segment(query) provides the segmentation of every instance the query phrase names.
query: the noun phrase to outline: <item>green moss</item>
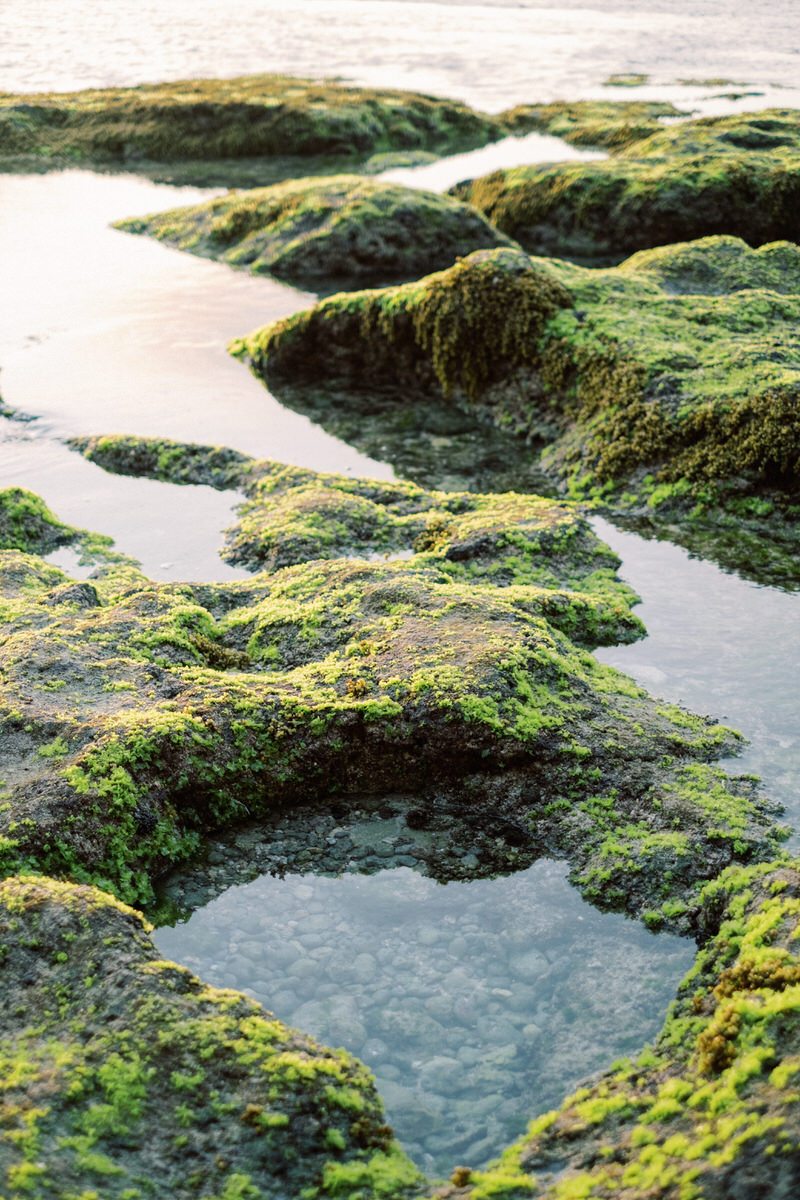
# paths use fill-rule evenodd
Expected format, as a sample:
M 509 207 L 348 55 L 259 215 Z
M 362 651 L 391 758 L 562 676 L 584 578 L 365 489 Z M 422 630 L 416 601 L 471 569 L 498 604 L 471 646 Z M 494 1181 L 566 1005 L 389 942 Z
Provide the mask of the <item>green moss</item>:
M 516 134 L 538 131 L 558 137 L 573 145 L 605 148 L 615 152 L 647 138 L 663 129 L 663 118 L 675 118 L 688 115 L 667 102 L 651 101 L 608 101 L 589 100 L 573 102 L 560 101 L 538 105 L 519 105 L 501 114 L 503 119 Z M 640 81 L 643 77 L 631 75 L 628 79 Z
M 615 270 L 588 270 L 552 260 L 531 260 L 512 251 L 479 252 L 449 271 L 400 288 L 339 295 L 233 343 L 232 349 L 279 393 L 285 380 L 310 388 L 332 377 L 344 388 L 394 388 L 399 405 L 407 389 L 425 393 L 511 426 L 534 444 L 530 455 L 572 497 L 664 515 L 690 513 L 693 521 L 713 522 L 729 511 L 731 521 L 753 523 L 756 537 L 769 530 L 790 551 L 796 544 L 794 513 L 800 466 L 797 371 L 800 367 L 800 282 L 796 249 L 784 243 L 752 251 L 740 240 L 719 237 L 638 255 Z M 685 295 L 674 284 L 684 278 Z M 551 444 L 540 450 L 543 433 Z
M 130 232 L 148 234 L 190 252 L 216 258 L 257 273 L 270 273 L 302 285 L 332 279 L 357 283 L 414 278 L 423 272 L 451 265 L 458 258 L 480 248 L 511 244 L 471 207 L 445 196 L 351 175 L 293 180 L 267 188 L 232 193 L 198 205 L 118 222 L 116 227 Z
M 409 147 L 439 151 L 485 144 L 503 134 L 504 126 L 498 119 L 478 113 L 459 103 L 401 91 L 362 89 L 277 75 L 258 75 L 225 80 L 193 80 L 67 93 L 12 95 L 0 96 L 0 155 L 8 157 L 32 156 L 57 163 L 81 161 L 92 163 L 151 160 L 169 162 L 250 158 L 259 156 L 341 154 L 356 155 Z
M 796 1023 L 800 992 L 796 952 L 798 866 L 790 863 L 727 872 L 703 894 L 709 935 L 653 1050 L 646 1050 L 635 1063 L 623 1063 L 565 1101 L 562 1108 L 533 1123 L 525 1137 L 484 1173 L 472 1172 L 479 1185 L 469 1196 L 491 1195 L 495 1178 L 502 1189 L 507 1179 L 512 1196 L 515 1172 L 519 1186 L 536 1184 L 528 1166 L 533 1161 L 540 1173 L 555 1168 L 560 1176 L 536 1190 L 546 1200 L 571 1200 L 573 1196 L 639 1198 L 656 1193 L 681 1200 L 721 1194 L 726 1180 L 757 1167 L 760 1187 L 780 1187 L 782 1153 L 794 1154 L 797 1136 L 795 1079 L 798 1067 Z M 791 894 L 774 899 L 775 882 Z
M 615 561 L 569 505 L 533 497 L 430 493 L 409 484 L 360 481 L 238 460 L 250 492 L 243 518 L 252 546 L 283 552 L 294 565 L 233 585 L 160 585 L 109 569 L 90 609 L 52 604 L 43 580 L 31 598 L 18 587 L 4 647 L 3 728 L 8 753 L 37 765 L 32 803 L 24 779 L 11 787 L 0 819 L 3 863 L 9 871 L 33 868 L 103 886 L 138 904 L 151 900 L 153 879 L 167 866 L 195 854 L 206 831 L 309 797 L 369 788 L 449 787 L 466 777 L 478 791 L 469 804 L 504 804 L 505 772 L 524 770 L 536 802 L 513 800 L 521 825 L 547 817 L 550 843 L 570 859 L 574 878 L 597 902 L 638 912 L 681 901 L 663 920 L 686 926 L 696 886 L 718 868 L 721 841 L 730 857 L 769 856 L 780 834 L 754 788 L 717 773 L 681 773 L 693 760 L 712 758 L 735 744 L 730 730 L 656 706 L 633 682 L 597 662 L 582 646 L 637 636 L 642 630 L 629 611 L 636 597 L 613 576 Z M 364 551 L 402 538 L 412 555 L 400 561 L 364 561 Z M 349 515 L 340 546 L 329 545 L 330 527 L 315 516 L 335 510 Z M 23 719 L 14 704 L 32 671 L 43 686 Z M 196 473 L 220 461 L 219 451 L 194 447 L 189 457 Z M 361 559 L 325 558 L 358 540 Z M 69 815 L 55 823 L 50 806 Z M 159 472 L 163 445 L 151 458 Z
M 620 257 L 638 250 L 721 233 L 743 238 L 753 246 L 781 239 L 797 240 L 797 168 L 800 145 L 796 112 L 775 110 L 672 124 L 642 141 L 636 130 L 617 133 L 612 122 L 605 144 L 623 151 L 604 161 L 512 168 L 455 186 L 451 193 L 477 206 L 501 229 L 532 253 L 561 255 L 585 261 Z M 591 121 L 583 122 L 580 113 L 571 121 L 569 105 L 561 120 L 563 131 L 591 129 Z
M 338 1155 L 332 1194 L 366 1200 L 391 1195 L 405 1196 L 421 1178 L 393 1141 L 369 1074 L 344 1051 L 330 1051 L 282 1025 L 241 994 L 208 988 L 186 970 L 158 960 L 140 916 L 97 891 L 30 876 L 0 883 L 0 927 L 7 950 L 4 966 L 4 1018 L 0 1050 L 0 1188 L 11 1195 L 64 1196 L 67 1179 L 75 1196 L 122 1200 L 165 1193 L 182 1200 L 198 1195 L 224 1200 L 271 1195 L 276 1176 L 290 1195 L 318 1185 L 332 1168 L 331 1149 Z M 331 1091 L 357 1099 L 361 1125 L 330 1126 Z M 366 1127 L 383 1130 L 380 1150 L 363 1137 Z M 85 971 L 96 973 L 91 1005 L 86 1003 Z M 53 956 L 54 949 L 68 943 L 69 955 Z

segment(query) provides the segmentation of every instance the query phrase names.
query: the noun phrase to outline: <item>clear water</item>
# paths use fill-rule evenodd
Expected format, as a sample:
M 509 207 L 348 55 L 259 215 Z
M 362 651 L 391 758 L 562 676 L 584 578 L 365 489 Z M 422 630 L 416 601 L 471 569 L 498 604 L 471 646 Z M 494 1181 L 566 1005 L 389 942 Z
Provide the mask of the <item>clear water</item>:
M 753 773 L 761 776 L 766 793 L 786 807 L 786 820 L 795 831 L 789 847 L 800 849 L 800 721 L 797 699 L 797 678 L 800 665 L 800 595 L 758 585 L 725 572 L 712 563 L 692 558 L 686 551 L 667 542 L 650 541 L 613 527 L 607 520 L 594 519 L 594 530 L 624 559 L 620 573 L 635 589 L 644 601 L 637 610 L 649 633 L 646 639 L 633 645 L 601 649 L 595 656 L 632 676 L 652 693 L 696 712 L 707 712 L 740 730 L 750 742 L 741 755 L 724 765 L 734 773 Z
M 693 946 L 674 937 L 653 936 L 630 919 L 598 914 L 566 883 L 564 865 L 543 860 L 508 878 L 442 885 L 405 867 L 333 879 L 312 875 L 265 876 L 223 894 L 176 928 L 161 928 L 155 935 L 160 952 L 185 964 L 215 985 L 241 987 L 288 1023 L 353 1052 L 374 1071 L 391 1122 L 405 1148 L 430 1175 L 448 1175 L 459 1161 L 479 1166 L 525 1129 L 528 1119 L 558 1103 L 567 1089 L 620 1056 L 635 1053 L 657 1033 L 677 982 L 692 962 Z

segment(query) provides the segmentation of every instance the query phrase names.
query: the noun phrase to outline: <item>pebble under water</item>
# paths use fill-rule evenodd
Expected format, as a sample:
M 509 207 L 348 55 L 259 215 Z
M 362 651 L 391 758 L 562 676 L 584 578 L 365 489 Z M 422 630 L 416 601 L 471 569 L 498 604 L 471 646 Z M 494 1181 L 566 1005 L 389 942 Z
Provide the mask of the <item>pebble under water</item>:
M 267 874 L 225 891 L 182 924 L 158 929 L 154 937 L 162 954 L 180 961 L 212 984 L 243 989 L 286 1023 L 355 1054 L 373 1070 L 390 1121 L 405 1150 L 428 1175 L 448 1175 L 460 1160 L 478 1166 L 496 1156 L 536 1115 L 559 1103 L 566 1091 L 619 1056 L 637 1053 L 659 1030 L 677 983 L 694 959 L 692 943 L 661 934 L 657 938 L 629 919 L 597 912 L 567 883 L 565 865 L 544 859 L 510 876 L 442 884 L 397 861 L 415 862 L 414 835 L 399 820 L 372 823 L 371 845 L 365 843 L 366 824 L 333 821 L 320 840 L 331 844 L 331 866 L 349 856 L 352 871 L 337 877 L 309 873 Z M 364 864 L 365 853 L 373 863 L 383 857 L 385 870 Z

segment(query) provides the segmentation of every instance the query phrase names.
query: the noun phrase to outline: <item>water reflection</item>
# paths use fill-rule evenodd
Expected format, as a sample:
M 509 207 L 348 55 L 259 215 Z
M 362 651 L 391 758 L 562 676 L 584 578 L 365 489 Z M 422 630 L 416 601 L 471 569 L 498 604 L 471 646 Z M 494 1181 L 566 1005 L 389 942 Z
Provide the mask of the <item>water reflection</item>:
M 692 944 L 662 935 L 657 939 L 628 919 L 597 913 L 566 883 L 564 865 L 542 860 L 513 876 L 442 885 L 406 866 L 338 878 L 295 873 L 281 878 L 266 875 L 224 893 L 181 926 L 156 931 L 160 952 L 188 966 L 211 983 L 245 989 L 287 1023 L 355 1053 L 374 1071 L 390 1120 L 408 1152 L 428 1174 L 448 1174 L 461 1159 L 477 1166 L 496 1155 L 535 1115 L 559 1102 L 566 1090 L 619 1056 L 635 1052 L 660 1029 L 667 1005 L 693 957 Z M 351 837 L 345 824 L 331 834 L 332 841 Z

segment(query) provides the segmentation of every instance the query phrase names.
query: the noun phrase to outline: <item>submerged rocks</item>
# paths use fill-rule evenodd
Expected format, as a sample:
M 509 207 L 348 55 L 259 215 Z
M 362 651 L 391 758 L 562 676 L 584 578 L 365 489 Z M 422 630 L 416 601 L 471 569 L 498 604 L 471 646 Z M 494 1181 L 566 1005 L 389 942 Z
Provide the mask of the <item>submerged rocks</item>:
M 106 163 L 177 162 L 283 156 L 368 155 L 381 151 L 415 149 L 442 151 L 482 145 L 504 134 L 500 119 L 476 112 L 464 104 L 410 92 L 362 88 L 277 75 L 258 75 L 231 79 L 186 80 L 128 88 L 93 89 L 71 93 L 8 95 L 0 96 L 0 159 L 32 157 L 62 165 L 64 160 Z
M 301 284 L 333 279 L 358 283 L 383 282 L 413 278 L 428 271 L 451 265 L 457 258 L 478 249 L 514 244 L 473 208 L 449 197 L 353 175 L 293 180 L 266 188 L 232 193 L 198 205 L 116 222 L 116 227 L 129 232 L 147 234 L 185 250 L 221 260 L 257 273 L 268 273 Z
M 659 1039 L 633 1060 L 625 1060 L 569 1097 L 560 1108 L 534 1120 L 527 1133 L 485 1172 L 460 1169 L 451 1186 L 435 1192 L 439 1198 L 500 1195 L 519 1200 L 534 1193 L 546 1200 L 578 1196 L 591 1200 L 639 1200 L 646 1196 L 716 1200 L 761 1196 L 790 1200 L 800 1189 L 799 1142 L 796 1077 L 800 1064 L 800 963 L 797 952 L 800 864 L 796 862 L 728 872 L 704 890 L 702 915 L 707 939 L 682 986 Z
M 410 485 L 359 482 L 262 464 L 254 510 L 271 555 L 284 546 L 294 564 L 239 584 L 157 585 L 126 566 L 95 581 L 99 606 L 50 602 L 66 579 L 41 578 L 33 569 L 5 595 L 6 635 L 0 654 L 1 773 L 9 792 L 0 820 L 5 870 L 28 866 L 101 884 L 140 904 L 152 897 L 152 880 L 169 864 L 192 856 L 205 832 L 283 806 L 324 796 L 417 791 L 426 806 L 446 803 L 527 829 L 543 849 L 570 858 L 574 879 L 596 900 L 684 928 L 691 923 L 695 887 L 735 857 L 774 854 L 778 832 L 752 781 L 732 779 L 704 763 L 737 744 L 731 731 L 652 700 L 630 680 L 597 663 L 584 647 L 639 632 L 628 611 L 634 596 L 613 577 L 613 559 L 569 506 L 535 498 L 430 494 Z M 344 544 L 361 547 L 362 558 L 319 558 L 319 545 L 330 547 L 331 505 L 350 515 Z M 381 531 L 416 540 L 404 560 L 369 561 L 386 543 Z
M 98 890 L 29 875 L 0 882 L 0 934 L 3 980 L 0 1015 L 3 1056 L 3 1131 L 0 1141 L 0 1185 L 7 1194 L 55 1197 L 96 1195 L 99 1182 L 104 1198 L 167 1194 L 181 1200 L 202 1196 L 284 1198 L 313 1187 L 315 1195 L 372 1195 L 375 1178 L 392 1177 L 392 1196 L 418 1194 L 422 1178 L 394 1142 L 369 1071 L 343 1051 L 331 1051 L 280 1022 L 241 993 L 209 987 L 184 968 L 162 961 L 139 914 Z
M 448 270 L 403 287 L 335 296 L 235 342 L 231 349 L 279 391 L 283 381 L 317 390 L 333 379 L 343 389 L 392 393 L 400 406 L 408 390 L 463 407 L 480 408 L 487 418 L 526 436 L 541 467 L 571 495 L 591 495 L 629 510 L 702 512 L 720 507 L 743 519 L 761 520 L 778 539 L 797 546 L 794 525 L 800 469 L 799 343 L 800 259 L 793 243 L 778 243 L 753 251 L 739 239 L 718 237 L 638 254 L 620 266 L 599 272 L 508 250 L 480 251 Z
M 675 124 L 643 140 L 633 140 L 627 149 L 602 162 L 553 164 L 515 167 L 456 185 L 450 192 L 482 210 L 492 222 L 532 253 L 572 257 L 582 262 L 614 260 L 640 249 L 716 234 L 736 235 L 753 244 L 800 237 L 800 118 L 794 110 L 776 110 Z

